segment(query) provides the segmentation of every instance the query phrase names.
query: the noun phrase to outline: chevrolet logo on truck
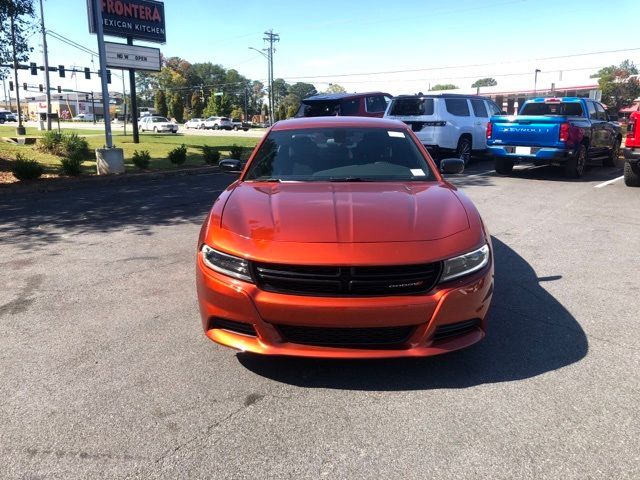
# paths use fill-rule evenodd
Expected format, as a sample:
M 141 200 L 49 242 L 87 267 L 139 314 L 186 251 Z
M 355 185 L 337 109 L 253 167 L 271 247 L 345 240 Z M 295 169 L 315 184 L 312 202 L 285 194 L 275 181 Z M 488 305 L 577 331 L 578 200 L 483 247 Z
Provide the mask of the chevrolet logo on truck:
M 521 127 L 518 126 L 514 127 L 504 127 L 503 130 L 505 132 L 509 132 L 530 133 L 549 133 L 551 130 L 548 128 L 541 128 L 525 127 Z

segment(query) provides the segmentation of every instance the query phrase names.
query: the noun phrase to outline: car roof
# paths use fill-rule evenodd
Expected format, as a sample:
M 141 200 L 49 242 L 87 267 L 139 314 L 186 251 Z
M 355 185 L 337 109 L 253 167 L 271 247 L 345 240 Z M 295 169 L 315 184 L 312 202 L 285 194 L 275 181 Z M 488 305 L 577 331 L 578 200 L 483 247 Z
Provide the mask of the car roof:
M 487 100 L 492 101 L 491 98 L 484 96 L 472 94 L 462 94 L 440 93 L 442 94 L 434 93 L 430 93 L 426 94 L 419 94 L 403 95 L 399 95 L 393 98 L 393 100 L 403 99 L 426 98 L 467 98 L 471 99 L 475 98 Z
M 272 128 L 272 131 L 279 131 L 296 129 L 319 128 L 344 127 L 390 129 L 407 128 L 406 124 L 401 121 L 381 118 L 365 117 L 333 116 L 328 117 L 303 117 L 280 121 L 275 123 Z
M 355 93 L 343 93 L 321 94 L 308 97 L 304 98 L 302 102 L 313 101 L 324 101 L 339 100 L 347 98 L 355 98 L 365 96 L 378 95 L 382 95 L 391 96 L 390 94 L 378 91 L 373 92 Z

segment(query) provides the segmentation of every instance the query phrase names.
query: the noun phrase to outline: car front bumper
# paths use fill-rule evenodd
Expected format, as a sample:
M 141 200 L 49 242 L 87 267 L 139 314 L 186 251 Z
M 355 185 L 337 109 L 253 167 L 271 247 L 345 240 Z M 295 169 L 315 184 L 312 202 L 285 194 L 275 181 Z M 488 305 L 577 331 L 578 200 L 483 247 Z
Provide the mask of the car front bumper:
M 481 340 L 486 332 L 486 318 L 493 292 L 494 272 L 493 261 L 481 271 L 467 277 L 449 282 L 425 294 L 378 297 L 328 297 L 293 295 L 267 292 L 259 289 L 256 285 L 233 279 L 207 268 L 198 254 L 197 265 L 197 291 L 203 327 L 207 336 L 215 342 L 235 349 L 259 354 L 325 358 L 358 358 L 363 359 L 431 356 L 465 348 Z M 411 332 L 406 339 L 392 346 L 336 347 L 289 342 L 280 327 L 312 327 L 329 329 L 350 328 L 377 328 L 411 326 Z M 216 318 L 241 323 L 253 330 L 252 334 L 241 333 L 236 329 L 220 328 Z M 473 321 L 470 327 L 456 335 L 444 336 L 440 333 L 453 325 Z M 440 339 L 433 339 L 437 331 Z M 445 325 L 451 325 L 444 329 L 437 329 Z

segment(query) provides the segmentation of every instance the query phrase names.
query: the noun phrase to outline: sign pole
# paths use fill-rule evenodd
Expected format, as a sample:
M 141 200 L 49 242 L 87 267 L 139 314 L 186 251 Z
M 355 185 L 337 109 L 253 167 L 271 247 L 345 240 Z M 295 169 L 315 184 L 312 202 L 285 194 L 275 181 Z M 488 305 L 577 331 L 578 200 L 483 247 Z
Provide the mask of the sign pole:
M 102 92 L 103 114 L 105 127 L 106 147 L 110 149 L 113 147 L 112 140 L 112 136 L 110 120 L 109 103 L 109 97 L 107 79 L 106 56 L 104 42 L 102 8 L 100 0 L 92 0 L 93 4 L 96 22 L 96 27 L 100 67 Z
M 137 98 L 135 80 L 135 69 L 129 69 L 130 91 L 129 93 L 130 97 L 131 106 L 130 110 L 132 118 L 133 143 L 139 144 L 138 117 Z M 127 39 L 127 45 L 133 45 L 133 41 L 132 37 L 128 36 Z

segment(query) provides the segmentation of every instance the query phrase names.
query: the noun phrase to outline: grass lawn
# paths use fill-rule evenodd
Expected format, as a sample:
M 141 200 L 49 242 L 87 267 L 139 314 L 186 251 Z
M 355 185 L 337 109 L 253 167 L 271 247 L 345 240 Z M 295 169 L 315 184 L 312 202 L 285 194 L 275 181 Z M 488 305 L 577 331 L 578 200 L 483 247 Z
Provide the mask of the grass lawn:
M 215 147 L 220 153 L 222 158 L 229 156 L 231 147 L 236 145 L 244 148 L 243 158 L 247 158 L 251 150 L 257 143 L 259 139 L 254 137 L 231 137 L 161 134 L 153 134 L 145 133 L 140 135 L 140 144 L 134 144 L 131 135 L 126 136 L 119 132 L 113 135 L 114 146 L 124 149 L 125 167 L 127 171 L 137 171 L 131 160 L 134 151 L 148 150 L 151 157 L 150 170 L 181 168 L 185 166 L 200 166 L 205 165 L 201 149 L 205 145 Z M 17 154 L 21 154 L 24 158 L 37 160 L 45 167 L 45 171 L 50 174 L 57 173 L 60 165 L 60 157 L 40 151 L 36 145 L 18 145 L 0 142 L 0 173 L 5 172 L 4 179 L 0 181 L 8 181 L 6 172 L 10 171 L 11 162 L 15 159 Z M 100 130 L 76 130 L 64 129 L 63 133 L 76 133 L 81 136 L 85 136 L 91 150 L 103 147 L 105 142 L 104 135 Z M 168 152 L 184 143 L 187 147 L 187 161 L 182 165 L 173 165 L 167 158 Z M 95 159 L 83 162 L 83 174 L 96 174 Z M 15 137 L 15 127 L 3 125 L 0 129 L 0 137 Z M 29 128 L 27 136 L 39 136 L 43 133 Z

